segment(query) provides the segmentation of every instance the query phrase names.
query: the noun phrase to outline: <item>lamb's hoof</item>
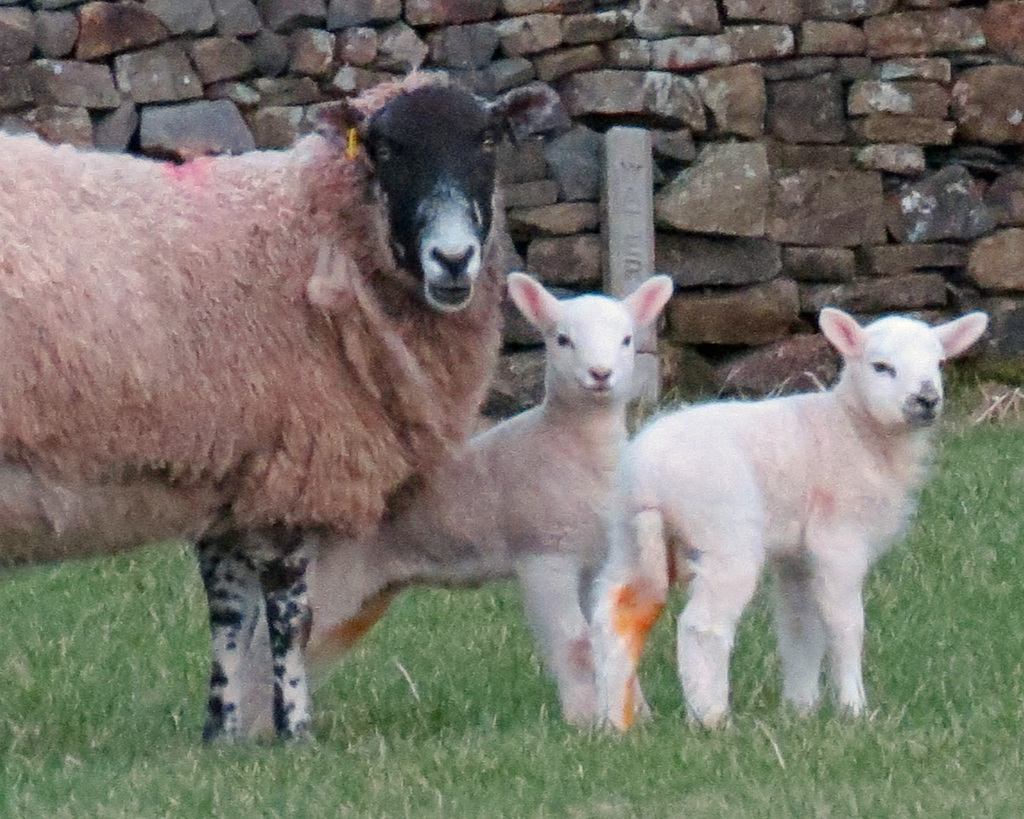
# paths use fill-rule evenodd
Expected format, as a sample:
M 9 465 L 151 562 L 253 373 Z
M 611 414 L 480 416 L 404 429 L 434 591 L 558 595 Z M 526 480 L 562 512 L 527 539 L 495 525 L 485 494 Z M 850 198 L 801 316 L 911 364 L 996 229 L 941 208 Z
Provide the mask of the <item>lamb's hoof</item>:
M 688 714 L 687 723 L 693 727 L 709 731 L 720 731 L 731 727 L 732 723 L 731 716 L 727 711 L 722 713 L 710 714 L 699 717 L 692 713 Z

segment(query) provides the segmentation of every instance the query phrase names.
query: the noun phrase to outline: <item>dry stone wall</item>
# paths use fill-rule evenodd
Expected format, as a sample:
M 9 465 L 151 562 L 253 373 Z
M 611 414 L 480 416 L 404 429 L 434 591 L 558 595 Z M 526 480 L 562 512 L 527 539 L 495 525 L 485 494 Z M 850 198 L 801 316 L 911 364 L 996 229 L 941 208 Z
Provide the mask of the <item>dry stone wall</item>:
M 317 106 L 418 66 L 444 69 L 484 96 L 537 80 L 559 91 L 567 117 L 556 133 L 507 150 L 503 159 L 509 221 L 522 264 L 551 285 L 577 291 L 602 282 L 602 133 L 613 124 L 650 128 L 655 154 L 656 268 L 678 284 L 663 333 L 666 377 L 699 373 L 716 385 L 751 391 L 777 386 L 790 369 L 830 374 L 816 341 L 805 337 L 820 306 L 835 304 L 865 316 L 895 310 L 941 315 L 977 306 L 993 311 L 990 355 L 1024 355 L 1024 0 L 634 0 L 91 0 L 0 0 L 0 125 L 7 130 L 34 130 L 51 140 L 178 159 L 206 153 L 283 147 L 314 126 Z M 509 322 L 509 349 L 491 406 L 512 410 L 537 392 L 541 365 L 535 337 L 521 322 Z

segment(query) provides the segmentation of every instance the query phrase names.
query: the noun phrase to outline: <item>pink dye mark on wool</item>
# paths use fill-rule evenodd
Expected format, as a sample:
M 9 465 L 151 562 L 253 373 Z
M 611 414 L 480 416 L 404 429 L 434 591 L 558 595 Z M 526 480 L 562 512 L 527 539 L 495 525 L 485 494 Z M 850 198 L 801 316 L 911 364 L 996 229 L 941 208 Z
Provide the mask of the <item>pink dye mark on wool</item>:
M 163 167 L 164 176 L 170 181 L 177 184 L 190 184 L 197 187 L 206 185 L 211 180 L 211 161 L 209 157 L 198 157 L 180 164 L 165 163 Z

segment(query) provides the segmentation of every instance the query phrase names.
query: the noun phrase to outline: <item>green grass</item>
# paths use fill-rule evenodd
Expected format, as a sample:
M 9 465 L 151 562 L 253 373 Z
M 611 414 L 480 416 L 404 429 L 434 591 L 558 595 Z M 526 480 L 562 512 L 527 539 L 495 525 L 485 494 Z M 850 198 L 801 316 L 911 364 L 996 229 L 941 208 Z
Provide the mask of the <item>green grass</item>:
M 715 734 L 686 727 L 674 670 L 673 625 L 667 616 L 658 625 L 644 660 L 643 677 L 656 720 L 625 736 L 577 731 L 560 724 L 553 687 L 540 671 L 511 584 L 470 592 L 423 591 L 407 594 L 346 662 L 321 679 L 315 694 L 317 744 L 307 747 L 206 748 L 199 743 L 207 661 L 205 610 L 192 556 L 176 545 L 153 548 L 121 558 L 15 572 L 0 585 L 4 622 L 0 649 L 0 816 L 7 817 L 464 817 L 799 817 L 1020 816 L 1024 801 L 1024 429 L 958 427 L 954 422 L 942 440 L 937 468 L 909 537 L 876 567 L 866 591 L 868 622 L 865 668 L 872 717 L 859 722 L 824 711 L 804 720 L 780 709 L 777 660 L 763 596 L 745 618 L 734 656 L 734 722 Z

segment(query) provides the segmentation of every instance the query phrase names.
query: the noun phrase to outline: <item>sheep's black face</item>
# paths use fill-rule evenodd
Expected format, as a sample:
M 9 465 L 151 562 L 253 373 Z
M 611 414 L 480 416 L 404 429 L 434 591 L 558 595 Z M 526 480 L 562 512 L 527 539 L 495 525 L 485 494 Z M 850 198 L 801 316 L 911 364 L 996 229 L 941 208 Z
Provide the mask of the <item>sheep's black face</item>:
M 401 264 L 423 280 L 425 297 L 435 310 L 458 311 L 469 303 L 482 261 L 483 244 L 490 229 L 495 178 L 495 151 L 502 124 L 500 115 L 491 107 L 464 91 L 450 86 L 427 86 L 396 97 L 371 120 L 366 135 L 367 147 L 375 166 L 377 179 L 386 200 L 394 246 Z

